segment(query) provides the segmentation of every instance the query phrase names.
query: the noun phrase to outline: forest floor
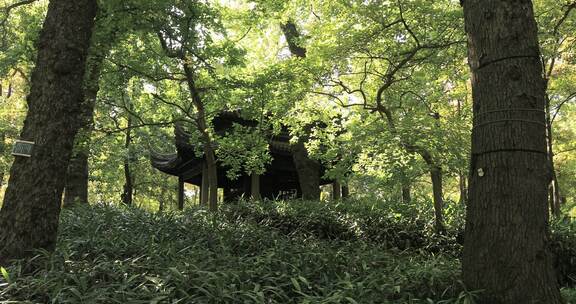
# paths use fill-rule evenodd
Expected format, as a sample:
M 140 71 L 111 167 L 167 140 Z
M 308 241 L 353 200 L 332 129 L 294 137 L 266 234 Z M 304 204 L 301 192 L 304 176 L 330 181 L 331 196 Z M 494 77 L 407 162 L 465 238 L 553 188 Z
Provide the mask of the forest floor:
M 2 269 L 0 281 L 0 303 L 473 303 L 477 292 L 465 290 L 460 280 L 458 256 L 461 249 L 455 233 L 439 236 L 425 232 L 430 224 L 412 212 L 412 217 L 383 208 L 360 208 L 345 204 L 330 204 L 311 202 L 267 202 L 259 204 L 243 204 L 223 206 L 217 216 L 196 207 L 180 213 L 154 214 L 134 208 L 103 206 L 81 207 L 63 211 L 58 247 L 55 253 L 40 252 L 33 258 Z M 570 303 L 576 303 L 576 289 L 563 288 L 563 293 Z

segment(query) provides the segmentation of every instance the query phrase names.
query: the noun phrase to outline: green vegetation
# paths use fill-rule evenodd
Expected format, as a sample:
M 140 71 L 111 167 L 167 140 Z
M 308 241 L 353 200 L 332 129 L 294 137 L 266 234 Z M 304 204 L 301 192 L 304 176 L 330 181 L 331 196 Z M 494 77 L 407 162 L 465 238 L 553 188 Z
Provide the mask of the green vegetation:
M 191 208 L 182 213 L 153 214 L 136 208 L 98 205 L 67 210 L 62 214 L 58 246 L 55 253 L 40 252 L 33 258 L 21 261 L 7 268 L 0 280 L 0 303 L 19 301 L 34 303 L 347 303 L 473 303 L 477 292 L 465 290 L 460 280 L 458 256 L 460 247 L 454 237 L 426 235 L 429 217 L 424 210 L 400 208 L 404 214 L 391 212 L 395 204 L 358 202 L 332 204 L 313 202 L 266 202 L 260 204 L 246 203 L 224 206 L 221 214 L 212 214 L 203 209 Z M 576 249 L 573 234 L 568 233 L 568 225 L 554 234 L 564 235 L 560 245 Z M 564 289 L 566 298 L 576 301 L 576 290 Z
M 576 303 L 576 1 L 552 0 L 124 0 L 0 0 L 0 303 L 360 303 L 563 304 L 561 297 Z M 11 155 L 11 148 L 16 139 L 35 142 L 30 157 Z
M 458 262 L 450 255 L 429 253 L 422 251 L 403 251 L 371 241 L 358 239 L 351 240 L 345 231 L 336 231 L 332 225 L 348 214 L 341 212 L 333 212 L 316 223 L 324 222 L 326 226 L 315 226 L 305 217 L 301 223 L 285 221 L 273 215 L 290 215 L 280 211 L 289 205 L 281 204 L 274 212 L 268 205 L 259 210 L 271 211 L 258 213 L 271 225 L 259 225 L 250 221 L 238 220 L 238 216 L 257 209 L 252 206 L 231 206 L 219 216 L 200 209 L 192 209 L 180 214 L 154 215 L 137 209 L 99 206 L 64 211 L 58 248 L 53 255 L 42 251 L 35 257 L 9 268 L 7 278 L 11 283 L 2 290 L 0 299 L 23 300 L 35 302 L 53 301 L 59 303 L 340 303 L 431 303 L 425 299 L 445 300 L 437 303 L 461 303 L 472 295 L 463 291 L 458 279 Z M 320 205 L 309 209 L 315 213 L 327 209 Z M 318 237 L 320 231 L 325 231 L 324 237 Z

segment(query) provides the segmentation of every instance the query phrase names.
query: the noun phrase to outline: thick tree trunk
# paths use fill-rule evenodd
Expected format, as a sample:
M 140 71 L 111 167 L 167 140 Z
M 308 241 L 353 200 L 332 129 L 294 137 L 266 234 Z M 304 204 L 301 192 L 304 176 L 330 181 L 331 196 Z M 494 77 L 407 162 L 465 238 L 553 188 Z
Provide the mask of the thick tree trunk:
M 469 290 L 483 290 L 477 303 L 499 304 L 504 303 L 562 303 L 548 247 L 549 233 L 548 223 L 547 190 L 551 174 L 547 158 L 545 104 L 545 89 L 537 37 L 537 30 L 531 1 L 465 0 L 463 5 L 469 45 L 469 61 L 472 74 L 474 125 L 472 132 L 472 155 L 463 260 L 463 278 Z
M 549 187 L 549 200 L 550 210 L 552 214 L 558 218 L 561 214 L 561 207 L 560 200 L 561 202 L 560 192 L 554 162 L 553 139 L 553 135 L 551 115 L 550 108 L 550 100 L 548 94 L 546 94 L 546 105 L 545 109 L 546 113 L 546 120 L 547 142 L 547 154 L 549 165 L 552 171 L 552 178 Z
M 93 41 L 89 51 L 89 55 L 87 61 L 87 69 L 84 81 L 84 103 L 82 108 L 81 123 L 80 130 L 76 136 L 73 154 L 68 168 L 64 196 L 64 206 L 67 207 L 75 203 L 88 204 L 88 193 L 89 171 L 88 162 L 90 146 L 90 139 L 93 127 L 93 121 L 94 109 L 99 89 L 99 81 L 104 58 L 110 47 L 110 42 L 102 42 L 98 40 Z M 103 48 L 101 44 L 105 44 Z
M 301 137 L 298 142 L 292 145 L 293 160 L 296 168 L 299 180 L 303 200 L 320 200 L 320 164 L 316 161 L 310 158 L 305 147 L 305 140 Z M 301 47 L 298 43 L 299 42 L 300 34 L 296 26 L 291 20 L 281 25 L 281 28 L 288 44 L 289 49 L 293 56 L 300 58 L 306 58 L 306 48 Z
M 75 204 L 88 204 L 88 179 L 89 175 L 88 168 L 88 151 L 77 150 L 71 159 L 69 163 L 63 202 L 64 207 L 69 207 Z M 80 133 L 84 133 L 82 129 Z
M 16 157 L 11 169 L 9 184 L 0 215 L 0 262 L 28 256 L 35 249 L 53 250 L 56 242 L 60 207 L 67 169 L 73 146 L 74 138 L 79 128 L 83 99 L 82 88 L 87 53 L 97 8 L 96 0 L 52 0 L 49 4 L 48 11 L 39 40 L 37 60 L 32 77 L 30 93 L 27 100 L 29 108 L 21 135 L 21 139 L 36 142 L 30 158 Z
M 251 176 L 251 187 L 250 189 L 251 199 L 255 201 L 259 201 L 261 200 L 260 187 L 260 175 L 258 174 L 252 173 Z
M 293 160 L 297 171 L 300 186 L 302 194 L 302 199 L 307 200 L 320 200 L 320 164 L 309 157 L 303 140 L 299 140 L 297 143 L 292 145 Z

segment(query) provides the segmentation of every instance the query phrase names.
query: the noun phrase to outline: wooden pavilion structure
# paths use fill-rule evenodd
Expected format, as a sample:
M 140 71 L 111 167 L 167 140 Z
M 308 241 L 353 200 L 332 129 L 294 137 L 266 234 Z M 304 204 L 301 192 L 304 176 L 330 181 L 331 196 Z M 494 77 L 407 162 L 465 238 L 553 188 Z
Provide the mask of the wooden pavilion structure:
M 227 168 L 217 161 L 217 176 L 218 188 L 223 188 L 224 197 L 225 201 L 233 200 L 243 196 L 247 198 L 252 196 L 251 189 L 260 189 L 260 198 L 298 198 L 303 197 L 299 181 L 297 169 L 294 162 L 292 148 L 290 142 L 290 136 L 287 130 L 283 130 L 280 134 L 270 137 L 269 146 L 272 162 L 266 166 L 266 172 L 259 176 L 250 176 L 244 173 L 235 179 L 231 179 L 226 175 Z M 194 151 L 201 150 L 200 143 L 191 142 L 191 134 L 176 124 L 175 129 L 175 137 L 176 153 L 166 155 L 151 152 L 151 161 L 153 166 L 162 172 L 179 177 L 179 208 L 183 208 L 184 196 L 184 183 L 194 184 L 200 187 L 200 202 L 206 202 L 205 194 L 208 193 L 207 168 L 204 156 L 198 157 Z M 246 126 L 256 126 L 258 122 L 242 119 L 237 112 L 224 112 L 212 119 L 216 134 L 222 134 L 232 129 L 234 123 Z M 320 178 L 320 185 L 331 184 L 332 180 Z M 319 165 L 319 176 L 324 176 L 325 167 Z M 253 187 L 252 183 L 259 183 L 258 187 Z

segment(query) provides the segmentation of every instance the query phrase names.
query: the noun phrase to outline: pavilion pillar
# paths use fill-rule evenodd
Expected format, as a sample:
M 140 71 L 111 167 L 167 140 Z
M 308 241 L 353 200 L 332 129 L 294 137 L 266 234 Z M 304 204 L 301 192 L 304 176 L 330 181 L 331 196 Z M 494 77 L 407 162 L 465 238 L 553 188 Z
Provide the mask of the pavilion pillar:
M 260 175 L 258 174 L 252 173 L 251 176 L 251 190 L 250 188 L 251 198 L 252 200 L 257 201 L 261 200 L 260 185 Z
M 339 200 L 342 198 L 341 191 L 341 187 L 342 189 L 340 182 L 336 181 L 334 181 L 332 185 L 333 189 L 332 198 L 334 200 Z
M 209 197 L 209 192 L 208 173 L 208 169 L 206 165 L 206 164 L 203 165 L 202 174 L 202 178 L 200 195 L 201 197 L 200 205 L 205 206 L 207 205 Z
M 341 194 L 343 199 L 344 199 L 349 197 L 349 188 L 348 184 L 344 184 L 342 187 L 342 192 Z
M 179 176 L 178 183 L 178 210 L 182 211 L 184 208 L 184 181 L 182 177 L 183 176 Z
M 223 202 L 227 202 L 232 201 L 232 189 L 229 187 L 224 187 L 223 190 Z

